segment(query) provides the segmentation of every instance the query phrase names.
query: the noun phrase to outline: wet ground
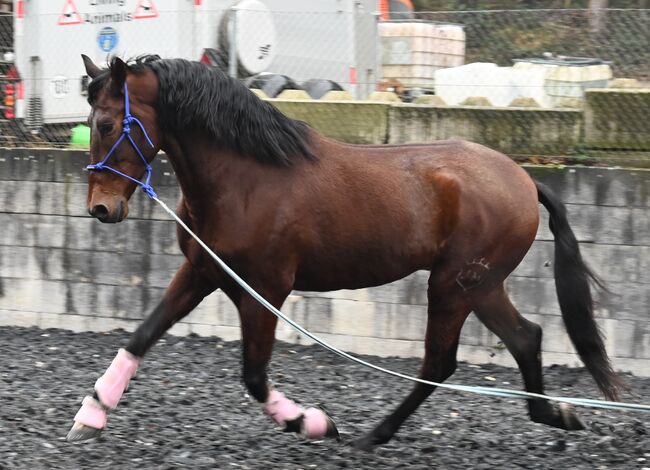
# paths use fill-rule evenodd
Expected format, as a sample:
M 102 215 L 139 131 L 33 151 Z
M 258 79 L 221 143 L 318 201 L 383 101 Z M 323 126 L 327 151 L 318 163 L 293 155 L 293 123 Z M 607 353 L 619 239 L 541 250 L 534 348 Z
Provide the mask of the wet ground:
M 129 336 L 124 332 L 74 334 L 66 331 L 2 327 L 0 337 L 0 469 L 82 468 L 141 469 L 160 468 L 279 469 L 343 468 L 358 469 L 432 468 L 451 469 L 650 469 L 650 414 L 578 408 L 588 430 L 569 433 L 531 422 L 527 418 L 524 402 L 438 391 L 409 420 L 394 440 L 371 453 L 356 451 L 348 442 L 368 431 L 409 392 L 411 385 L 345 361 L 320 348 L 277 344 L 271 375 L 278 388 L 294 399 L 307 405 L 324 404 L 339 426 L 343 441 L 305 441 L 292 434 L 279 432 L 246 393 L 240 379 L 240 342 L 224 342 L 218 338 L 168 337 L 153 348 L 117 410 L 109 416 L 109 429 L 97 440 L 73 445 L 64 439 L 83 396 L 91 392 L 94 383 Z M 552 366 L 546 368 L 545 376 L 549 394 L 599 398 L 592 380 L 583 370 Z M 518 370 L 503 367 L 460 364 L 453 383 L 521 388 Z M 650 379 L 624 375 L 635 393 L 624 397 L 626 401 L 650 403 Z M 363 357 L 371 361 L 400 372 L 416 373 L 420 362 L 416 359 Z

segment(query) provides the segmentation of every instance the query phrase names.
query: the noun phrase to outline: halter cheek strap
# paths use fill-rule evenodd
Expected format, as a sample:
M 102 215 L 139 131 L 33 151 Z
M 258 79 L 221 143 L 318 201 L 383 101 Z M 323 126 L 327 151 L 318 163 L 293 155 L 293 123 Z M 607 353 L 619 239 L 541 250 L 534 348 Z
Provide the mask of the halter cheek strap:
M 152 199 L 157 196 L 150 183 L 152 168 L 131 136 L 131 125 L 134 123 L 139 126 L 149 146 L 153 148 L 153 144 L 140 120 L 130 114 L 130 103 L 128 89 L 126 82 L 124 84 L 125 108 L 125 113 L 123 121 L 123 127 L 121 135 L 108 152 L 100 163 L 87 165 L 86 169 L 92 171 L 99 171 L 108 170 L 137 184 Z M 125 138 L 128 140 L 144 164 L 146 172 L 146 177 L 144 182 L 136 179 L 112 167 L 107 165 L 108 161 Z

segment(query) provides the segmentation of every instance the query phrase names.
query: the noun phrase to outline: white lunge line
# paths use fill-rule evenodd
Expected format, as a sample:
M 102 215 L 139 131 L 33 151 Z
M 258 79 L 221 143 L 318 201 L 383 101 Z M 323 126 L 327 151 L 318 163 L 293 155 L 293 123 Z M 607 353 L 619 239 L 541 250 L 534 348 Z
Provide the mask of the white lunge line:
M 151 198 L 158 203 L 185 231 L 194 238 L 205 251 L 214 259 L 217 264 L 257 301 L 276 316 L 284 321 L 298 331 L 330 351 L 352 361 L 372 369 L 400 378 L 411 381 L 452 390 L 506 398 L 527 399 L 540 399 L 576 405 L 607 409 L 628 410 L 650 412 L 650 405 L 636 404 L 601 400 L 554 396 L 507 389 L 477 386 L 471 386 L 443 383 L 438 383 L 399 373 L 370 363 L 354 356 L 335 347 L 311 333 L 281 312 L 258 293 L 235 272 L 215 253 L 162 201 L 156 197 Z

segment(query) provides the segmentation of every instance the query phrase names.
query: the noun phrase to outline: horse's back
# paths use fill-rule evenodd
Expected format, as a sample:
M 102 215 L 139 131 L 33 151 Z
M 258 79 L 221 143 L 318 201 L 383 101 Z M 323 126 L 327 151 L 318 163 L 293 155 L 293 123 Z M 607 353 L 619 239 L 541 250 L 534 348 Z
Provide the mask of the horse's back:
M 423 144 L 355 146 L 344 146 L 349 152 L 346 170 L 353 174 L 357 171 L 361 173 L 370 173 L 378 176 L 373 181 L 371 177 L 363 177 L 359 179 L 371 182 L 383 190 L 387 181 L 401 189 L 383 192 L 385 198 L 398 197 L 412 190 L 420 194 L 413 196 L 423 199 L 429 198 L 432 193 L 437 198 L 458 192 L 459 202 L 469 208 L 479 206 L 491 207 L 498 211 L 503 211 L 505 205 L 512 209 L 517 205 L 525 211 L 537 207 L 537 192 L 533 181 L 523 169 L 504 154 L 479 144 L 461 140 L 447 140 Z

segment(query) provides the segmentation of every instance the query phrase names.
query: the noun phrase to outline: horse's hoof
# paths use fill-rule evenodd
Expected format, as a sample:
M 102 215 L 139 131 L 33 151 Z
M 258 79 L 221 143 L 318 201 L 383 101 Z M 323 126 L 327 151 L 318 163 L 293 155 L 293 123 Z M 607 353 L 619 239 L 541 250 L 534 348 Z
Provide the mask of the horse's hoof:
M 559 408 L 560 415 L 565 429 L 569 431 L 579 430 L 583 430 L 586 428 L 584 424 L 577 416 L 570 405 L 565 403 L 560 403 Z
M 325 436 L 325 437 L 329 438 L 333 438 L 340 442 L 341 440 L 339 432 L 337 427 L 333 419 L 326 413 L 327 423 L 327 430 Z
M 366 452 L 371 452 L 377 444 L 371 434 L 362 437 L 358 439 L 353 440 L 350 444 L 355 449 Z
M 73 426 L 67 435 L 66 439 L 70 442 L 78 442 L 96 438 L 101 434 L 102 429 L 98 429 L 94 428 L 75 422 Z
M 294 420 L 285 422 L 285 432 L 296 432 L 308 439 L 335 438 L 340 442 L 340 436 L 336 424 L 323 407 L 313 408 L 313 407 L 305 410 L 301 416 Z

